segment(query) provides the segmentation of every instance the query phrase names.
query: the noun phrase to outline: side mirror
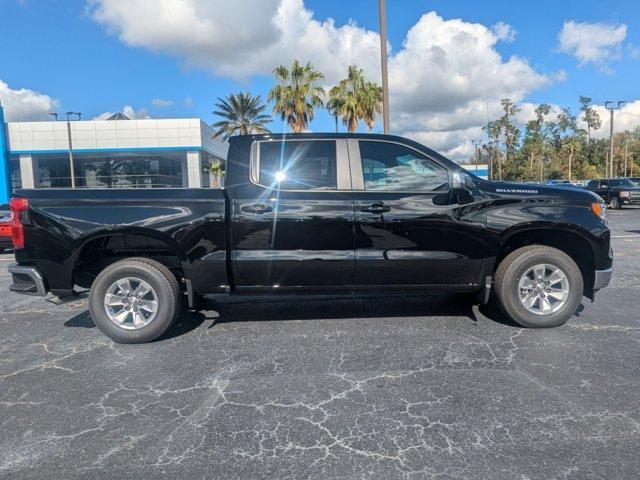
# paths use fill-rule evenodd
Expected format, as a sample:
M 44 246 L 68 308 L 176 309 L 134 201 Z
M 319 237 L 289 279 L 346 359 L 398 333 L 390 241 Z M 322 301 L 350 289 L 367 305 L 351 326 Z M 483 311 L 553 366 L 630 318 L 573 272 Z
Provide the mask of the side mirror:
M 473 186 L 473 181 L 470 176 L 462 172 L 454 172 L 452 176 L 451 185 L 451 189 L 458 204 L 463 205 L 473 202 L 472 188 Z

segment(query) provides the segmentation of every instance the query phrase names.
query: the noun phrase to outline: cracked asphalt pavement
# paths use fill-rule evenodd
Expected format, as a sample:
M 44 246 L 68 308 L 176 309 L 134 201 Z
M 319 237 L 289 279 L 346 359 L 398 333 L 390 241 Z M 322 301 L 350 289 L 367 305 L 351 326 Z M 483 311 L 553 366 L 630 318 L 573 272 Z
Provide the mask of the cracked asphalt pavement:
M 615 271 L 611 286 L 598 294 L 594 305 L 585 299 L 581 311 L 562 328 L 529 331 L 512 324 L 491 309 L 473 307 L 460 296 L 433 295 L 290 297 L 218 299 L 209 312 L 184 314 L 179 323 L 161 340 L 145 345 L 117 345 L 96 330 L 82 301 L 61 306 L 7 292 L 9 253 L 0 257 L 0 479 L 162 478 L 177 479 L 425 478 L 520 479 L 639 478 L 640 465 L 640 208 L 608 212 L 614 237 Z

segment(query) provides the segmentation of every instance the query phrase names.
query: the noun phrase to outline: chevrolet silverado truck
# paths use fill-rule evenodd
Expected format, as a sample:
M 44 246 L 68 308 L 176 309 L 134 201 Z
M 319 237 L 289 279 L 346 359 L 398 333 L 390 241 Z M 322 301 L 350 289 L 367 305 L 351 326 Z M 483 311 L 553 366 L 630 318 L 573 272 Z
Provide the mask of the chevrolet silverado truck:
M 613 178 L 609 179 L 593 180 L 589 181 L 586 188 L 600 196 L 604 202 L 608 203 L 612 209 L 618 210 L 627 205 L 633 205 L 640 206 L 640 187 L 632 179 L 626 178 Z
M 182 302 L 195 309 L 205 296 L 218 294 L 245 295 L 282 293 L 393 292 L 430 292 L 437 289 L 465 293 L 483 303 L 493 297 L 512 320 L 525 327 L 551 327 L 561 325 L 574 315 L 584 296 L 593 300 L 596 291 L 608 285 L 612 270 L 612 254 L 604 204 L 596 194 L 583 190 L 487 181 L 466 172 L 462 167 L 414 141 L 395 136 L 351 134 L 243 135 L 231 139 L 226 162 L 226 186 L 221 189 L 52 189 L 18 190 L 12 200 L 12 238 L 17 262 L 8 267 L 13 277 L 11 291 L 63 301 L 74 297 L 78 289 L 89 289 L 89 311 L 100 330 L 116 342 L 148 342 L 163 334 L 177 318 Z

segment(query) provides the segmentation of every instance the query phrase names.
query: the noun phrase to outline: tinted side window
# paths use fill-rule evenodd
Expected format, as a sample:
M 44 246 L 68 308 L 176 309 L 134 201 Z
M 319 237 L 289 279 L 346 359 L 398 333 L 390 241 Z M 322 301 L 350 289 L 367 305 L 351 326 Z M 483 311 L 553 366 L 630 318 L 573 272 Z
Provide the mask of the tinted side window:
M 336 189 L 336 141 L 275 141 L 260 143 L 258 181 L 262 185 L 285 190 Z
M 432 160 L 411 149 L 401 145 L 383 142 L 361 141 L 359 143 L 364 178 L 365 190 L 397 191 L 428 191 L 444 190 L 448 188 L 448 171 Z
M 598 181 L 596 180 L 592 180 L 588 182 L 587 187 L 590 190 L 596 190 L 598 186 Z

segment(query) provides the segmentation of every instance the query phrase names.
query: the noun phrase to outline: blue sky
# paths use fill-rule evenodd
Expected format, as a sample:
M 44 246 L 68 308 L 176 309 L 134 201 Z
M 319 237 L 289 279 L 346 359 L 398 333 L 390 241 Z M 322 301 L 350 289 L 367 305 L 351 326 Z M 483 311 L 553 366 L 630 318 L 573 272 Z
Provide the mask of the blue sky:
M 309 33 L 313 41 L 297 50 L 290 39 L 283 47 L 276 42 L 282 31 L 271 31 L 273 20 L 269 18 L 280 0 L 261 0 L 262 11 L 247 0 L 226 1 L 226 9 L 220 10 L 225 0 L 161 0 L 152 9 L 150 0 L 31 0 L 0 0 L 3 39 L 0 43 L 0 82 L 6 83 L 3 103 L 13 102 L 10 114 L 27 118 L 43 118 L 46 101 L 38 107 L 28 104 L 30 97 L 14 93 L 24 88 L 49 98 L 60 112 L 76 109 L 87 119 L 131 105 L 138 115 L 155 117 L 196 116 L 211 123 L 214 98 L 242 89 L 265 96 L 271 84 L 267 62 L 287 61 L 294 56 L 306 61 L 305 53 L 337 72 L 356 59 L 370 76 L 377 76 L 374 34 L 379 26 L 376 0 L 286 0 L 289 18 L 283 27 L 292 38 Z M 464 155 L 468 148 L 456 148 L 479 134 L 479 120 L 467 120 L 479 114 L 479 105 L 489 102 L 492 115 L 500 97 L 509 95 L 524 103 L 546 102 L 576 109 L 578 94 L 591 96 L 597 105 L 609 99 L 639 100 L 638 81 L 640 74 L 640 3 L 628 1 L 546 1 L 526 2 L 504 1 L 473 2 L 456 0 L 388 0 L 389 40 L 398 61 L 390 60 L 393 92 L 394 130 L 427 142 L 453 156 Z M 438 46 L 438 39 L 431 44 L 428 36 L 446 33 L 450 27 L 464 31 L 486 43 L 473 59 L 454 44 L 442 48 L 443 57 L 425 56 L 423 51 Z M 315 49 L 312 29 L 326 27 L 321 42 L 344 42 L 349 21 L 358 24 L 350 38 L 356 47 L 335 46 L 335 63 L 329 53 Z M 443 79 L 431 77 L 431 72 L 458 55 L 445 74 L 458 77 L 461 89 L 452 91 Z M 401 55 L 407 34 L 429 11 L 437 13 L 420 26 L 420 37 Z M 333 129 L 332 119 L 322 112 L 310 127 L 316 131 Z M 578 25 L 563 49 L 559 36 L 568 21 Z M 298 32 L 297 10 L 315 23 Z M 495 25 L 502 23 L 505 29 L 499 40 L 487 40 L 487 35 L 498 35 Z M 635 124 L 637 109 L 628 110 L 630 126 Z M 190 26 L 194 19 L 211 19 L 198 26 Z M 330 17 L 335 20 L 334 30 L 324 24 Z M 516 66 L 507 65 L 511 57 L 520 59 Z M 283 125 L 275 120 L 272 129 L 283 130 Z M 270 50 L 261 50 L 270 40 L 275 43 Z M 236 46 L 234 34 L 243 39 Z M 619 39 L 609 41 L 613 32 Z M 470 75 L 477 68 L 485 71 Z M 411 90 L 404 85 L 413 82 Z

